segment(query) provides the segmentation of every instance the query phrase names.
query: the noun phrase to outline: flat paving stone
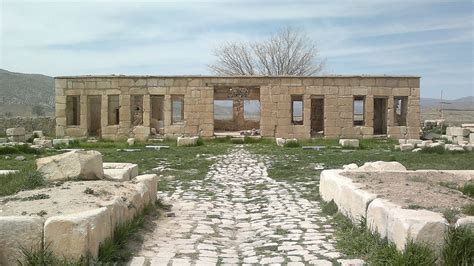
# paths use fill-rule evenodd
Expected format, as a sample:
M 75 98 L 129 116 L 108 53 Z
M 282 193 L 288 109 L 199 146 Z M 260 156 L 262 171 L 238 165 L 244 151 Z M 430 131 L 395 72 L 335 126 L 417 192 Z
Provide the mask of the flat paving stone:
M 328 218 L 323 214 L 317 201 L 310 201 L 302 197 L 310 185 L 317 185 L 317 181 L 288 183 L 274 180 L 268 176 L 267 166 L 272 163 L 269 157 L 253 154 L 238 146 L 227 154 L 214 157 L 215 163 L 211 165 L 205 179 L 185 182 L 177 180 L 168 181 L 175 190 L 158 192 L 158 196 L 164 203 L 171 204 L 174 217 L 161 217 L 156 220 L 154 231 L 145 233 L 140 250 L 134 255 L 144 257 L 153 265 L 202 265 L 285 264 L 294 265 L 330 265 L 339 261 L 346 262 L 361 261 L 351 260 L 334 247 L 333 230 Z

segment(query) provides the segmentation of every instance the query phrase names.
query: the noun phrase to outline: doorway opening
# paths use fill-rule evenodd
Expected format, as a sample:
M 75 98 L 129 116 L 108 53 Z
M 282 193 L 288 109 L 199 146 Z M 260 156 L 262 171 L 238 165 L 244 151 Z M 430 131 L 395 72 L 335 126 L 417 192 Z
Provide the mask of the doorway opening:
M 164 124 L 163 105 L 164 101 L 164 96 L 160 95 L 151 95 L 150 98 L 151 108 L 150 123 L 151 133 L 154 135 L 161 135 L 163 134 Z
M 386 135 L 387 133 L 387 98 L 385 97 L 381 97 L 379 98 L 375 97 L 374 100 L 374 134 L 377 135 Z
M 233 136 L 238 135 L 259 135 L 260 121 L 260 89 L 257 87 L 219 87 L 214 89 L 214 125 L 215 135 L 229 135 Z
M 99 137 L 101 134 L 101 96 L 89 96 L 87 97 L 88 113 L 88 136 L 95 137 Z
M 313 96 L 311 99 L 311 136 L 313 137 L 320 136 L 324 136 L 324 97 L 322 96 Z

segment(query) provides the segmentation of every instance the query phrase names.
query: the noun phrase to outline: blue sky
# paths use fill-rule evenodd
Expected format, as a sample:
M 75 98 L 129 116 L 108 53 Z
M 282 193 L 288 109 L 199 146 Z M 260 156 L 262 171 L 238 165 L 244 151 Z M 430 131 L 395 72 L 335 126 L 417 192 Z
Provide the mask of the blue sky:
M 319 47 L 319 52 L 327 61 L 326 74 L 404 74 L 421 76 L 422 97 L 439 97 L 441 89 L 447 99 L 474 95 L 474 1 L 406 0 L 395 1 L 381 0 L 287 1 L 234 1 L 230 0 L 212 1 L 114 1 L 110 0 L 96 1 L 48 1 L 0 0 L 0 46 L 0 67 L 11 71 L 54 75 L 105 74 L 210 74 L 207 65 L 213 62 L 212 49 L 226 40 L 259 40 L 267 37 L 271 32 L 288 25 L 304 29 Z

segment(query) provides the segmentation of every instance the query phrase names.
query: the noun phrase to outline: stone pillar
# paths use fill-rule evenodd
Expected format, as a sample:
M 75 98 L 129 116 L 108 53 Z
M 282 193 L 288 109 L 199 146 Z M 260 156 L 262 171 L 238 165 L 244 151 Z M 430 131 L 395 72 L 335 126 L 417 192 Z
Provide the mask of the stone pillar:
M 145 94 L 143 97 L 143 126 L 148 127 L 150 126 L 150 117 L 151 111 L 150 96 L 149 94 Z

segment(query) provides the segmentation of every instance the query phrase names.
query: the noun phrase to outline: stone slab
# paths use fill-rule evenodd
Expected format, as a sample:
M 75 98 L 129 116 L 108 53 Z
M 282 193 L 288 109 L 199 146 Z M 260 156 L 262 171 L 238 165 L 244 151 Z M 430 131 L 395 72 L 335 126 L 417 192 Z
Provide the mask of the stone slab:
M 342 147 L 354 148 L 358 148 L 359 146 L 359 140 L 357 139 L 341 139 L 340 138 L 339 143 Z
M 104 175 L 108 178 L 115 179 L 113 180 L 125 181 L 130 180 L 134 178 L 138 175 L 138 166 L 137 164 L 127 163 L 112 163 L 106 162 L 108 163 L 103 163 Z

